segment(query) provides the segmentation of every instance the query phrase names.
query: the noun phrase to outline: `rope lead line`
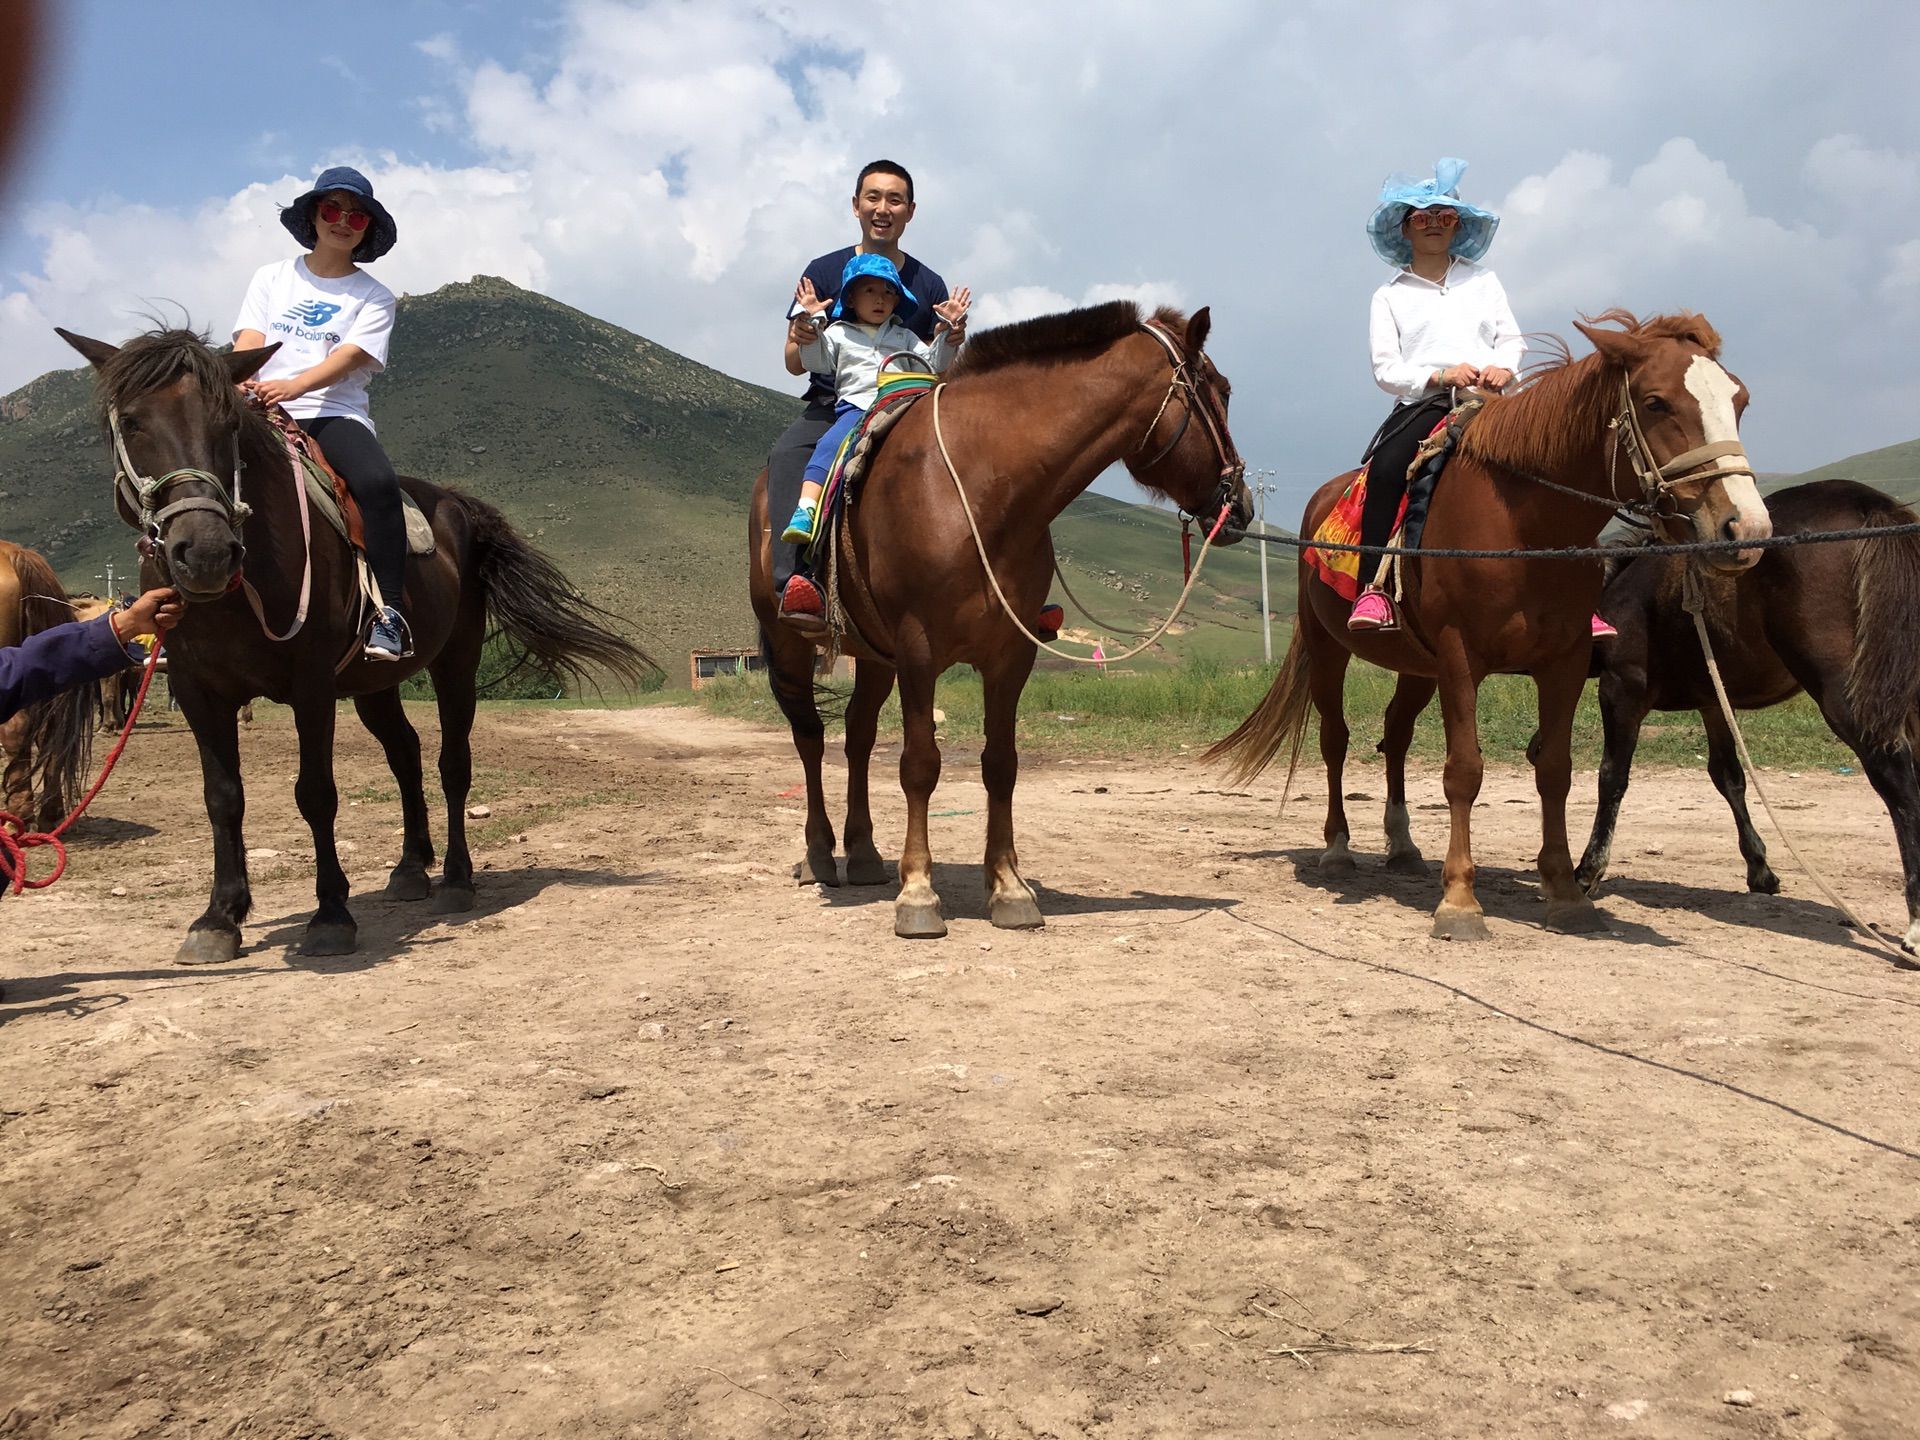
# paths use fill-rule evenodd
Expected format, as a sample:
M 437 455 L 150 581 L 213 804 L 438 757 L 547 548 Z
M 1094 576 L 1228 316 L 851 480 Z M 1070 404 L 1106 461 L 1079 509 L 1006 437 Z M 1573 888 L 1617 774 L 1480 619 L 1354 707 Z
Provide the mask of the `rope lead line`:
M 1749 782 L 1759 797 L 1773 827 L 1796 861 L 1826 899 L 1838 909 L 1858 932 L 1878 945 L 1904 967 L 1911 967 L 1913 962 L 1904 952 L 1859 916 L 1800 851 L 1776 815 L 1749 751 L 1723 683 L 1710 641 L 1704 617 L 1704 595 L 1697 580 L 1690 571 L 1683 590 L 1683 602 L 1691 614 L 1702 649 L 1707 669 L 1721 712 L 1733 735 L 1738 753 Z
M 1797 533 L 1749 541 L 1722 541 L 1574 547 L 1551 549 L 1478 549 L 1416 548 L 1321 542 L 1306 537 L 1263 534 L 1251 531 L 1229 532 L 1236 538 L 1300 549 L 1422 559 L 1524 560 L 1545 559 L 1588 560 L 1597 559 L 1723 553 L 1794 548 L 1801 545 L 1838 543 L 1855 540 L 1893 538 L 1920 533 L 1920 521 L 1870 529 Z

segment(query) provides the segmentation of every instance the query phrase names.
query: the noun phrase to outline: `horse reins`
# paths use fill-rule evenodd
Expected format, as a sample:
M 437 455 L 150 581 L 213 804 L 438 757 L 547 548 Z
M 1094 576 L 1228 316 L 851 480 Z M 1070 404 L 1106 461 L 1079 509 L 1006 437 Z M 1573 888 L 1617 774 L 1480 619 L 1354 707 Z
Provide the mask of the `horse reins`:
M 1173 341 L 1151 321 L 1142 327 L 1162 345 L 1175 369 L 1167 392 L 1135 453 L 1144 448 L 1176 392 L 1183 388 L 1188 392 L 1182 422 L 1171 442 L 1139 470 L 1144 470 L 1164 458 L 1183 435 L 1196 408 L 1205 422 L 1221 462 L 1221 499 L 1219 511 L 1206 534 L 1199 559 L 1189 570 L 1183 590 L 1166 620 L 1130 650 L 1096 661 L 1092 657 L 1072 655 L 1040 639 L 1022 620 L 1006 598 L 990 560 L 963 483 L 944 439 L 940 402 L 944 381 L 932 390 L 933 426 L 937 447 L 956 490 L 985 575 L 1003 611 L 1021 633 L 1038 648 L 1073 664 L 1122 663 L 1145 651 L 1169 630 L 1184 610 L 1204 563 L 1232 508 L 1231 486 L 1244 472 L 1244 466 L 1192 379 L 1187 361 Z

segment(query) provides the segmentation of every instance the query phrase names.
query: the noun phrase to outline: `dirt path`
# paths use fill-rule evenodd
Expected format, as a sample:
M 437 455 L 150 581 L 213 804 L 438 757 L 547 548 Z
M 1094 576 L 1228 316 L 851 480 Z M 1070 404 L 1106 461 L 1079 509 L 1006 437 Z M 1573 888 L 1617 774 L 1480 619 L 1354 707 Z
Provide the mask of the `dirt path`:
M 684 710 L 484 716 L 481 911 L 452 923 L 376 898 L 399 820 L 371 743 L 346 723 L 342 825 L 364 950 L 346 963 L 291 956 L 312 897 L 283 712 L 269 712 L 247 742 L 256 905 L 243 960 L 220 971 L 176 970 L 167 959 L 204 899 L 208 844 L 185 730 L 143 730 L 69 883 L 0 907 L 0 1435 L 42 1437 L 1420 1436 L 1887 1436 L 1920 1432 L 1920 1117 L 1915 1107 L 1920 980 L 1853 946 L 1784 862 L 1787 897 L 1748 897 L 1726 816 L 1703 773 L 1642 774 L 1624 813 L 1606 937 L 1546 935 L 1527 878 L 1538 824 L 1528 776 L 1494 772 L 1478 832 L 1494 944 L 1460 949 L 1424 938 L 1437 883 L 1382 874 L 1376 802 L 1355 803 L 1362 872 L 1334 889 L 1313 879 L 1318 807 L 1221 794 L 1217 778 L 1177 766 L 1029 765 L 1021 783 L 1021 849 L 1051 923 L 1032 935 L 990 929 L 977 872 L 985 803 L 972 755 L 950 754 L 934 836 L 952 935 L 932 944 L 891 938 L 891 891 L 796 888 L 797 769 L 781 737 Z M 1891 827 L 1858 777 L 1787 781 L 1802 840 L 1876 920 L 1900 919 Z M 884 850 L 897 848 L 901 810 L 888 753 L 877 798 Z M 1420 1353 L 1312 1353 L 1327 1338 L 1420 1347 Z M 1417 808 L 1416 838 L 1437 855 L 1445 816 Z M 1348 787 L 1379 796 L 1378 770 L 1355 770 Z

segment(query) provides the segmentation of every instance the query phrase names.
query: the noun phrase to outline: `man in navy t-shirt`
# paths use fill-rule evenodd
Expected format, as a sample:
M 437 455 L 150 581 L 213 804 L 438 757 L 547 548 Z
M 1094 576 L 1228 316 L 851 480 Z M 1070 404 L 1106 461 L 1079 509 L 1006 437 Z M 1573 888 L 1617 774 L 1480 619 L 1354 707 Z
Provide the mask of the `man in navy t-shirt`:
M 861 231 L 860 243 L 817 257 L 803 272 L 818 297 L 829 302 L 837 297 L 844 265 L 857 253 L 879 254 L 891 261 L 918 303 L 905 321 L 924 340 L 930 341 L 938 319 L 934 307 L 949 300 L 948 286 L 937 273 L 900 249 L 900 237 L 916 211 L 912 178 L 903 166 L 888 160 L 876 160 L 861 170 L 852 196 L 852 209 Z M 830 376 L 811 375 L 803 412 L 777 440 L 768 458 L 768 512 L 776 525 L 797 506 L 805 468 L 815 446 L 834 421 L 835 394 Z M 779 542 L 777 527 L 771 545 L 773 592 L 784 599 L 782 613 L 819 616 L 823 608 L 816 589 L 809 583 L 797 588 L 802 594 L 787 596 L 788 582 L 800 567 L 801 548 Z M 805 318 L 797 305 L 788 311 L 789 322 Z

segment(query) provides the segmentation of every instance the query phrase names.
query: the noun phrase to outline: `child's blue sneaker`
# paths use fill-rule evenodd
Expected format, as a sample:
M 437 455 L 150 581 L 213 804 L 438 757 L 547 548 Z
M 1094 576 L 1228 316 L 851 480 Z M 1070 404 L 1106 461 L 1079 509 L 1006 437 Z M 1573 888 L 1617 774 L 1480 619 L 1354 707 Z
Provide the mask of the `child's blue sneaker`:
M 816 507 L 802 503 L 796 509 L 781 536 L 782 543 L 791 544 L 803 544 L 812 542 L 816 520 Z

